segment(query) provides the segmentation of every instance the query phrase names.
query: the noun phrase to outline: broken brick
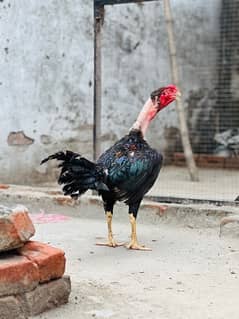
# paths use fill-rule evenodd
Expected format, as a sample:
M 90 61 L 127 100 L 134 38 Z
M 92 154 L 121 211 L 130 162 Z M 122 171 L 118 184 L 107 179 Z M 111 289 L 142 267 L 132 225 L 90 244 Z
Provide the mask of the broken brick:
M 19 294 L 34 289 L 38 285 L 39 281 L 39 271 L 37 265 L 32 262 L 25 257 L 21 256 L 11 253 L 2 253 L 0 259 L 0 296 L 10 295 L 15 294 Z
M 41 283 L 46 282 L 52 279 L 56 279 L 61 277 L 64 273 L 65 269 L 65 259 L 64 252 L 60 249 L 49 246 L 49 245 L 34 241 L 30 241 L 22 247 L 18 249 L 19 254 L 26 257 L 31 261 L 37 264 L 39 271 L 40 281 Z
M 10 209 L 4 206 L 0 206 L 0 252 L 9 250 L 14 249 L 20 247 L 34 235 L 35 229 L 29 216 L 28 215 L 28 210 L 23 206 L 18 206 L 14 209 Z

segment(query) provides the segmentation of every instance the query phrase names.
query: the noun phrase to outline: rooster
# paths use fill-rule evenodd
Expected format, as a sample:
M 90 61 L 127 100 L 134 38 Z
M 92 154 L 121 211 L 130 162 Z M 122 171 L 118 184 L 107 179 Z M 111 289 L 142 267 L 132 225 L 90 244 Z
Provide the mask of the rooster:
M 41 164 L 53 159 L 61 161 L 58 166 L 61 170 L 58 180 L 58 183 L 63 185 L 63 189 L 64 195 L 68 195 L 76 199 L 89 189 L 98 191 L 103 200 L 108 229 L 108 242 L 99 244 L 111 247 L 116 247 L 122 245 L 117 243 L 113 237 L 112 226 L 113 209 L 116 201 L 124 201 L 128 208 L 131 226 L 131 241 L 125 246 L 129 249 L 142 250 L 152 250 L 138 243 L 136 231 L 136 220 L 140 204 L 144 196 L 153 185 L 159 173 L 162 163 L 162 154 L 151 148 L 144 138 L 145 134 L 150 123 L 156 114 L 172 102 L 181 95 L 177 87 L 173 85 L 169 85 L 158 89 L 152 92 L 128 134 L 123 137 L 101 155 L 95 164 L 78 154 L 70 151 L 60 151 L 42 160 Z

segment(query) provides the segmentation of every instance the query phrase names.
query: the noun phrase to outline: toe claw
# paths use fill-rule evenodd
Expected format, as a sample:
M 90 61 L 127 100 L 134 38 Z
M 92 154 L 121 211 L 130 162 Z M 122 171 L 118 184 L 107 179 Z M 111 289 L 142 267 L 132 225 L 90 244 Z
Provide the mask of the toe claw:
M 150 251 L 153 249 L 143 246 L 145 245 L 140 245 L 137 243 L 130 243 L 124 247 L 128 248 L 126 249 L 139 250 L 146 251 Z
M 96 245 L 99 246 L 103 246 L 110 247 L 114 248 L 119 247 L 124 245 L 124 243 L 118 243 L 114 241 L 110 242 L 104 242 L 106 243 L 102 242 L 97 242 Z

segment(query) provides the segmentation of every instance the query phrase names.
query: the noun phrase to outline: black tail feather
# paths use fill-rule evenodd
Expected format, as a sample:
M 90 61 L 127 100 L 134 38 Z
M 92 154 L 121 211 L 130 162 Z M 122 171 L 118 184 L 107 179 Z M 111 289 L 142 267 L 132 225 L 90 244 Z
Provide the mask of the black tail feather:
M 70 151 L 66 151 L 65 154 L 63 151 L 59 151 L 61 152 L 58 152 L 49 156 L 41 161 L 41 165 L 46 162 L 50 160 L 55 159 L 65 161 L 69 161 L 76 156 L 81 156 L 78 154 Z M 59 164 L 62 165 L 63 165 L 63 163 Z
M 51 155 L 41 161 L 41 164 L 43 164 L 50 160 L 56 159 L 57 160 L 62 161 L 58 166 L 61 170 L 58 180 L 58 184 L 63 184 L 63 189 L 64 195 L 69 195 L 73 198 L 78 198 L 81 194 L 85 193 L 88 189 L 97 190 L 109 190 L 105 182 L 105 177 L 102 169 L 92 162 L 86 159 L 79 154 L 70 151 L 62 152 L 62 151 Z

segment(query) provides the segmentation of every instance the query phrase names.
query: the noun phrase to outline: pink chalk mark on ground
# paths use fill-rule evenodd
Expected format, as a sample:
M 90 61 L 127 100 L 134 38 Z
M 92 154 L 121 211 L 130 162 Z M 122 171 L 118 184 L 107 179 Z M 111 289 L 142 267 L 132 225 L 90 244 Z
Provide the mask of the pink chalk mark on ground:
M 67 221 L 71 218 L 70 217 L 60 214 L 47 214 L 44 210 L 40 210 L 40 213 L 34 214 L 29 214 L 31 219 L 34 224 L 54 223 L 63 222 Z

